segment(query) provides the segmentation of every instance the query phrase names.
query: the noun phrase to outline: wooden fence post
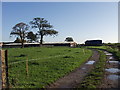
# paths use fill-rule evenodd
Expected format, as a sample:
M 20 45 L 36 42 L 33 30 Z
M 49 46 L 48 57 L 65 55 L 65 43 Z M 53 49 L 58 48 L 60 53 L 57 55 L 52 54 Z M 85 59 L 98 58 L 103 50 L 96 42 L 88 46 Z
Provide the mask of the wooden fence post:
M 5 50 L 5 59 L 6 71 L 6 79 L 7 83 L 6 81 L 6 87 L 9 88 L 9 84 L 8 73 L 8 50 Z
M 1 61 L 2 57 L 1 59 L 1 49 L 0 51 L 0 90 L 2 89 L 2 72 Z
M 83 47 L 83 52 L 85 56 L 85 51 Z
M 27 55 L 26 62 L 26 75 L 29 76 L 28 71 L 28 57 Z
M 2 88 L 9 88 L 8 75 L 8 51 L 6 50 L 0 50 L 0 55 L 1 53 L 0 57 L 1 55 L 1 62 L 0 60 L 1 64 L 1 73 L 2 71 L 1 75 L 2 79 L 1 77 L 2 81 L 1 79 L 2 83 Z

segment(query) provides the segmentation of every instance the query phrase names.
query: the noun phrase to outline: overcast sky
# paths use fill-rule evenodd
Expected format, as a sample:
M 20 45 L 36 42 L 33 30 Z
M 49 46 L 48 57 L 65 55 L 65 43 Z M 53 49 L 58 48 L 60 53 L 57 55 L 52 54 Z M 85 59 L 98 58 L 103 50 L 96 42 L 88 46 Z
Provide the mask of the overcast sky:
M 54 37 L 52 37 L 48 36 L 44 38 L 45 43 L 46 42 L 64 42 L 65 38 L 69 36 L 72 37 L 73 37 L 74 41 L 78 42 L 79 43 L 84 43 L 85 40 L 97 39 L 101 39 L 106 43 L 110 42 L 114 43 L 118 42 L 118 3 L 116 2 L 15 2 L 3 2 L 2 5 L 2 40 L 5 41 L 14 41 L 15 39 L 15 37 L 10 38 L 9 36 L 13 26 L 18 23 L 23 22 L 29 24 L 29 23 L 32 19 L 36 17 L 40 17 L 44 18 L 50 22 L 54 27 L 54 29 L 58 31 L 59 32 L 58 36 Z M 36 32 L 36 30 L 31 30 L 34 32 Z

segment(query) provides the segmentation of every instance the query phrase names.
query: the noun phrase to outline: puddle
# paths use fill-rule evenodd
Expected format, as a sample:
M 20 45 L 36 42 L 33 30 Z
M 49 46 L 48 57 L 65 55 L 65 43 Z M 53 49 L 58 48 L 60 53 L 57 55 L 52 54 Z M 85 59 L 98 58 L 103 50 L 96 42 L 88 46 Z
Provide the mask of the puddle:
M 89 61 L 85 64 L 90 64 L 88 65 L 94 64 L 95 61 Z
M 120 69 L 116 68 L 108 68 L 110 69 L 105 69 L 106 71 L 112 73 L 116 73 L 120 72 Z
M 113 55 L 113 54 L 106 51 L 104 51 L 105 54 L 109 56 L 109 55 Z
M 109 57 L 109 59 L 115 59 L 113 57 Z
M 111 53 L 106 53 L 107 56 L 112 55 L 114 54 Z
M 113 63 L 120 64 L 120 62 L 118 61 L 108 61 L 109 63 Z
M 111 80 L 117 81 L 116 80 L 120 79 L 120 75 L 109 75 L 107 78 Z
M 109 52 L 105 51 L 104 51 L 105 54 Z

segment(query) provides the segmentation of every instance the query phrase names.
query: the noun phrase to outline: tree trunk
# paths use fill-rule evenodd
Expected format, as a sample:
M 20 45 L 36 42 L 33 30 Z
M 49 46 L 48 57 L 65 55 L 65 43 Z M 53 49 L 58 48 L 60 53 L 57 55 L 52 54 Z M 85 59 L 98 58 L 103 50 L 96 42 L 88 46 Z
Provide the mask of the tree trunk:
M 24 48 L 24 40 L 21 40 L 22 47 L 20 48 Z
M 40 42 L 40 46 L 42 46 L 43 42 L 43 35 L 41 34 Z
M 43 33 L 44 32 L 40 31 L 40 37 L 41 35 L 40 40 L 40 46 L 42 46 L 43 42 Z
M 21 48 L 24 48 L 24 38 L 23 40 L 22 36 L 20 36 L 21 42 Z

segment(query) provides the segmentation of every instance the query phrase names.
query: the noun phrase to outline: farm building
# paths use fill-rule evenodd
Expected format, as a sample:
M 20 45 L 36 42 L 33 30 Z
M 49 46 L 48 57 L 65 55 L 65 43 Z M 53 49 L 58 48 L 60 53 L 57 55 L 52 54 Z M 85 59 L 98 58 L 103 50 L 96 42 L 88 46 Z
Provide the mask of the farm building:
M 76 47 L 77 43 L 75 42 L 57 42 L 55 43 L 45 43 L 42 45 L 48 46 L 46 45 L 50 46 L 48 45 L 55 46 L 67 46 L 72 47 Z
M 65 46 L 72 47 L 76 47 L 77 43 L 75 42 L 58 42 L 54 43 L 43 43 L 43 46 Z M 21 47 L 21 43 L 4 43 L 3 46 L 3 48 L 14 48 Z M 38 47 L 39 45 L 39 43 L 24 43 L 24 47 Z
M 85 40 L 85 45 L 88 46 L 97 46 L 102 45 L 102 40 L 87 40 L 86 42 Z

